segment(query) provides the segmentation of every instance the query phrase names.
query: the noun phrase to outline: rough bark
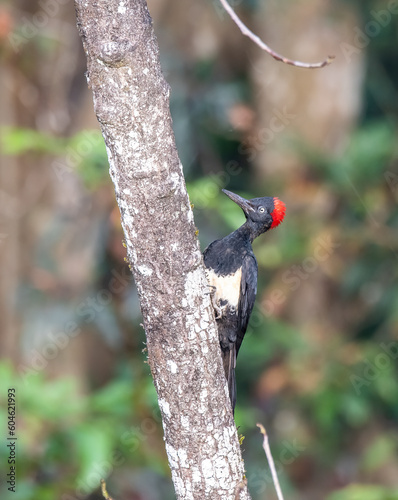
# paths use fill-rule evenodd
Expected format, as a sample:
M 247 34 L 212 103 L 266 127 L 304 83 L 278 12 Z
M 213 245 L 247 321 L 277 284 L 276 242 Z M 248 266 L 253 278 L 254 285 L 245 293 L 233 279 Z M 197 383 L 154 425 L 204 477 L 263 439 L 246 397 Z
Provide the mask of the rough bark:
M 217 332 L 194 222 L 175 142 L 169 108 L 169 88 L 160 69 L 158 47 L 145 0 L 75 0 L 78 24 L 88 62 L 88 81 L 93 93 L 94 106 L 107 147 L 111 178 L 114 184 L 126 241 L 128 257 L 138 290 L 147 339 L 148 357 L 161 409 L 167 453 L 177 496 L 181 499 L 249 499 L 246 487 L 242 485 L 244 470 L 237 434 L 232 415 L 220 356 Z

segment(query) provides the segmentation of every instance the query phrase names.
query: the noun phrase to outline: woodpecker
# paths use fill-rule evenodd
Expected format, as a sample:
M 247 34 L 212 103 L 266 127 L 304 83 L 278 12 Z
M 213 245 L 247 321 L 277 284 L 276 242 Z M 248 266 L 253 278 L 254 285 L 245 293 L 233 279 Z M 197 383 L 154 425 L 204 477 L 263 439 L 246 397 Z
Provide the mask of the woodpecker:
M 286 209 L 285 204 L 276 197 L 265 197 L 248 200 L 227 190 L 221 190 L 243 210 L 246 220 L 242 226 L 227 236 L 211 243 L 205 250 L 203 255 L 206 268 L 219 336 L 225 374 L 228 384 L 229 393 L 233 412 L 236 404 L 236 386 L 235 373 L 236 359 L 245 334 L 255 301 L 257 289 L 258 266 L 252 247 L 252 242 L 260 235 L 271 229 L 276 227 L 283 221 Z

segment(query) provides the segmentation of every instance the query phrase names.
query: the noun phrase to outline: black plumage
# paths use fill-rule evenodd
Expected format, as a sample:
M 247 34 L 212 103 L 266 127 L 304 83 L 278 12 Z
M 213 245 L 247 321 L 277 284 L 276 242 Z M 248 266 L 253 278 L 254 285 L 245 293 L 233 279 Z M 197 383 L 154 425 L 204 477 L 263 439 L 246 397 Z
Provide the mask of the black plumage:
M 225 373 L 228 383 L 229 393 L 233 410 L 236 403 L 236 386 L 235 373 L 236 359 L 246 331 L 256 298 L 258 268 L 257 263 L 252 247 L 253 240 L 261 234 L 278 225 L 283 219 L 285 211 L 285 206 L 278 198 L 266 197 L 247 200 L 227 190 L 222 190 L 226 195 L 241 207 L 246 217 L 246 222 L 238 229 L 229 235 L 210 244 L 204 251 L 204 262 L 207 269 L 207 276 L 211 287 L 212 301 L 214 306 Z

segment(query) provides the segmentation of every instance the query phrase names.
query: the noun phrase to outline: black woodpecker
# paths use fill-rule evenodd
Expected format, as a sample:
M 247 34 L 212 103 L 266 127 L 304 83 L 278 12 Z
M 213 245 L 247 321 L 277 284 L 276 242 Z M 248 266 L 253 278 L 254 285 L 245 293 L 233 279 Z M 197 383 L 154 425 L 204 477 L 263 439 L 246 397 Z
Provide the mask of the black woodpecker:
M 233 201 L 240 206 L 246 216 L 246 222 L 239 228 L 227 236 L 211 243 L 205 250 L 203 255 L 212 296 L 212 300 L 217 324 L 225 374 L 228 384 L 230 398 L 233 411 L 236 403 L 236 385 L 235 374 L 236 358 L 243 340 L 256 297 L 258 268 L 257 263 L 252 247 L 252 243 L 256 237 L 277 226 L 283 221 L 286 209 L 284 203 L 275 197 L 264 197 L 247 200 L 229 191 L 223 189 L 224 193 Z

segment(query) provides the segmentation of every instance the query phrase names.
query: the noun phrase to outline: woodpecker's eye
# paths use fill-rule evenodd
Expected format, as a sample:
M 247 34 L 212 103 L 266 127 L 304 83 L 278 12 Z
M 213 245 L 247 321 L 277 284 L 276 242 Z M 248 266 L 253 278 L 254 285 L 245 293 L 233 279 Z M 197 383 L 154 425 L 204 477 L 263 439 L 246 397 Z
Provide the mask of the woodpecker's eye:
M 265 212 L 265 208 L 261 206 L 258 208 L 258 210 L 260 213 L 264 213 Z

